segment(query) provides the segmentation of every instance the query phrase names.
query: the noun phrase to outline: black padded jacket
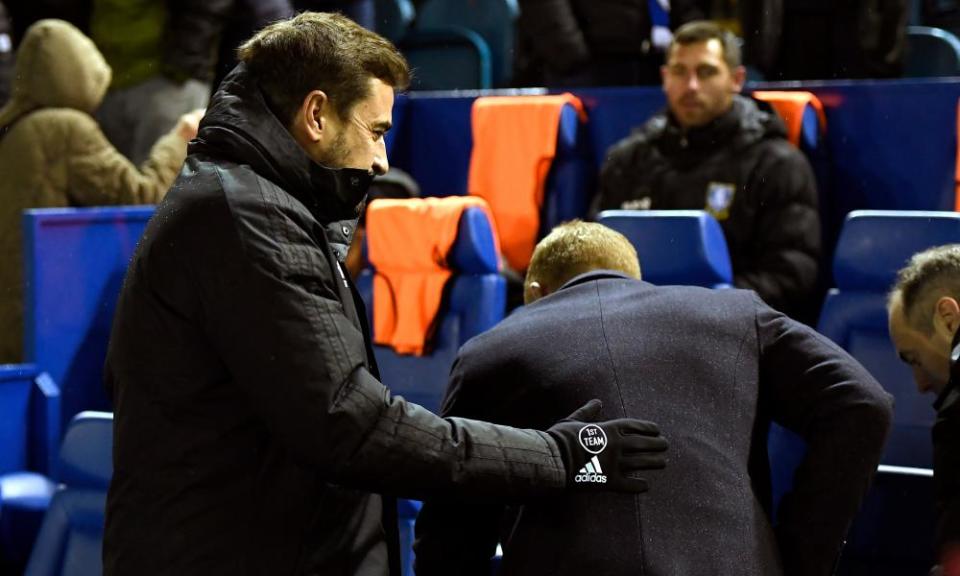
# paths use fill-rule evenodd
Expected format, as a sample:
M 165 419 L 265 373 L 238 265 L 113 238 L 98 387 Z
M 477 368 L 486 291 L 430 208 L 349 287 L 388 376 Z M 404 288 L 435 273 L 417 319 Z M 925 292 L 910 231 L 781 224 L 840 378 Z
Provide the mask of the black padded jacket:
M 105 370 L 115 407 L 114 475 L 108 496 L 104 552 L 105 574 L 250 575 L 322 574 L 326 576 L 382 576 L 397 573 L 396 524 L 390 496 L 417 497 L 466 491 L 516 498 L 552 492 L 564 485 L 564 466 L 555 442 L 545 433 L 437 416 L 392 394 L 378 381 L 361 304 L 340 263 L 355 222 L 351 219 L 371 177 L 364 170 L 330 170 L 312 162 L 268 108 L 254 78 L 240 64 L 216 93 L 181 173 L 152 218 L 130 264 L 116 311 Z
M 938 397 L 934 405 L 937 414 L 932 433 L 934 452 L 934 478 L 937 519 L 937 549 L 941 554 L 949 550 L 955 555 L 960 544 L 960 331 L 955 335 L 951 357 L 951 371 L 950 382 Z
M 730 253 L 736 287 L 755 290 L 768 304 L 790 315 L 807 305 L 816 288 L 821 237 L 816 185 L 811 166 L 801 152 L 786 140 L 784 126 L 776 114 L 759 109 L 753 100 L 737 95 L 730 110 L 706 126 L 684 132 L 666 112 L 658 114 L 631 135 L 611 148 L 601 172 L 600 189 L 594 209 L 706 209 L 719 219 Z

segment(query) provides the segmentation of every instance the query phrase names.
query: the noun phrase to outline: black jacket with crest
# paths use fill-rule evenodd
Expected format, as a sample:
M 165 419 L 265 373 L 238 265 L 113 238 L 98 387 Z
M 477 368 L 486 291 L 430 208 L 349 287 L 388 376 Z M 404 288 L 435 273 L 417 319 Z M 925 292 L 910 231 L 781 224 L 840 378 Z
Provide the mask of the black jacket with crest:
M 754 101 L 737 95 L 730 110 L 706 126 L 684 131 L 665 112 L 658 114 L 631 135 L 611 148 L 601 173 L 598 209 L 706 209 L 719 219 L 730 251 L 736 287 L 755 290 L 769 305 L 791 315 L 811 297 L 816 287 L 821 238 L 816 185 L 811 167 L 803 154 L 786 140 L 783 124 L 775 114 L 759 109 Z

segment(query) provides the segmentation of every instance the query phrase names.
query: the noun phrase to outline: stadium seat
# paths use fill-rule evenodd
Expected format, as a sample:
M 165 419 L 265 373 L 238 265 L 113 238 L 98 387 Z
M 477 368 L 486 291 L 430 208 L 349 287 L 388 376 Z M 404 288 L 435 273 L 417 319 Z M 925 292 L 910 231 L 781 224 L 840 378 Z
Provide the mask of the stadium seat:
M 490 50 L 485 40 L 476 32 L 466 28 L 448 26 L 427 30 L 418 30 L 407 34 L 399 44 L 400 49 L 406 57 L 413 71 L 410 89 L 423 91 L 485 89 L 492 88 Z
M 804 91 L 756 91 L 751 94 L 755 99 L 768 103 L 783 121 L 787 130 L 788 139 L 808 154 L 818 150 L 821 137 L 826 127 L 826 118 L 822 104 L 815 94 Z
M 505 309 L 505 282 L 498 272 L 498 255 L 491 225 L 484 210 L 469 206 L 460 216 L 457 238 L 447 259 L 455 275 L 448 281 L 439 314 L 440 318 L 434 337 L 431 353 L 421 356 L 400 355 L 385 346 L 373 346 L 383 383 L 390 388 L 392 393 L 437 412 L 446 389 L 450 370 L 459 348 L 470 338 L 490 328 L 503 318 Z M 420 508 L 419 501 L 399 500 L 398 509 L 403 575 L 412 576 L 412 562 L 413 525 Z M 373 282 L 375 270 L 369 267 L 360 274 L 357 285 L 366 306 L 369 324 L 373 327 Z
M 465 28 L 473 31 L 480 35 L 490 49 L 492 69 L 492 78 L 494 87 L 506 86 L 511 79 L 515 22 L 519 13 L 517 0 L 428 0 L 419 6 L 415 28 L 420 31 L 441 30 L 453 27 Z
M 472 146 L 468 179 L 468 193 L 486 199 L 495 219 L 505 262 L 514 270 L 522 274 L 526 269 L 536 241 L 561 222 L 585 216 L 589 207 L 589 183 L 593 170 L 583 145 L 585 114 L 581 100 L 570 94 L 552 95 L 525 93 L 520 95 L 482 97 L 474 101 L 471 116 Z
M 26 576 L 99 576 L 102 572 L 101 550 L 102 546 L 107 489 L 112 475 L 112 413 L 88 412 L 77 414 L 68 427 L 60 450 L 59 471 L 60 484 L 49 507 L 25 572 Z
M 461 216 L 457 238 L 448 259 L 455 276 L 448 282 L 440 313 L 440 320 L 432 344 L 432 353 L 422 356 L 402 356 L 385 346 L 374 346 L 383 382 L 396 394 L 436 412 L 445 392 L 450 369 L 460 346 L 472 337 L 490 328 L 503 318 L 505 303 L 505 282 L 498 272 L 498 256 L 491 226 L 485 212 L 477 208 L 467 208 Z M 366 268 L 358 279 L 357 286 L 366 305 L 370 325 L 372 326 L 374 268 Z
M 904 77 L 947 77 L 960 75 L 960 40 L 953 34 L 943 29 L 921 26 L 907 26 L 907 33 L 904 63 Z
M 589 210 L 590 196 L 590 180 L 594 167 L 588 160 L 583 146 L 585 129 L 574 107 L 567 105 L 562 108 L 559 124 L 556 152 L 546 183 L 541 218 L 541 229 L 538 237 L 543 238 L 555 225 L 577 218 L 583 218 Z
M 397 43 L 404 37 L 412 23 L 416 14 L 414 6 L 410 0 L 375 0 L 376 32 L 392 42 Z
M 28 210 L 23 215 L 24 235 L 25 357 L 45 370 L 61 388 L 61 428 L 81 410 L 109 410 L 110 404 L 102 385 L 102 371 L 116 302 L 128 263 L 147 222 L 154 212 L 154 206 L 128 207 Z
M 55 488 L 49 477 L 53 474 L 60 433 L 60 405 L 59 390 L 50 377 L 32 365 L 0 365 L 0 573 L 19 573 L 25 565 L 38 530 Z
M 643 279 L 656 285 L 693 285 L 711 288 L 730 288 L 733 280 L 732 268 L 725 238 L 718 222 L 710 215 L 703 211 L 679 210 L 662 211 L 658 210 L 608 210 L 600 213 L 597 221 L 625 235 L 638 251 Z
M 834 278 L 836 286 L 828 292 L 817 329 L 860 361 L 895 399 L 894 421 L 882 463 L 888 465 L 927 468 L 933 467 L 930 431 L 935 414 L 931 406 L 933 399 L 917 392 L 910 370 L 898 357 L 889 337 L 886 307 L 886 297 L 895 280 L 896 273 L 913 254 L 933 246 L 960 242 L 960 214 L 952 212 L 897 211 L 852 211 L 844 223 L 834 257 Z
M 841 576 L 926 576 L 934 562 L 933 550 L 935 518 L 932 469 L 885 466 L 881 465 L 848 534 L 847 543 L 842 553 L 837 573 Z

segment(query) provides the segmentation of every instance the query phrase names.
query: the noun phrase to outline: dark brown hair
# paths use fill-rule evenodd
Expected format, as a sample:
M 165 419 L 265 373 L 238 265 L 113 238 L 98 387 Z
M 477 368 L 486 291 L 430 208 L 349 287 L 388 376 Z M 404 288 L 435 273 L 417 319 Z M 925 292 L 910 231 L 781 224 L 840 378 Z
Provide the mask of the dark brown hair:
M 305 12 L 292 18 L 271 24 L 237 48 L 238 57 L 258 79 L 272 108 L 285 125 L 289 125 L 306 95 L 313 90 L 323 90 L 339 116 L 345 118 L 353 106 L 368 95 L 370 78 L 377 78 L 396 89 L 404 89 L 409 85 L 410 73 L 407 62 L 394 45 L 384 38 L 363 28 L 341 14 Z
M 735 35 L 710 21 L 694 21 L 683 25 L 674 32 L 673 40 L 668 51 L 668 56 L 676 45 L 688 45 L 702 43 L 715 39 L 721 43 L 723 50 L 723 58 L 731 71 L 735 69 L 741 65 L 741 51 L 739 42 Z

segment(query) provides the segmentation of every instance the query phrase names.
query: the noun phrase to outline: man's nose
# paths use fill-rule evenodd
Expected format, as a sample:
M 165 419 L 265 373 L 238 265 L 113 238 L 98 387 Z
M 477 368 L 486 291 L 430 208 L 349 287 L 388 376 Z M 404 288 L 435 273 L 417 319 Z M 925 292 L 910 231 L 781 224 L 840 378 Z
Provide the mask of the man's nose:
M 914 369 L 914 379 L 918 390 L 921 394 L 926 393 L 931 390 L 930 382 L 928 377 L 922 370 L 918 369 Z
M 385 145 L 381 139 L 377 152 L 375 154 L 372 169 L 375 174 L 382 175 L 386 173 L 389 169 L 389 164 L 385 147 Z
M 699 90 L 699 79 L 696 73 L 692 73 L 688 75 L 686 83 L 688 90 Z

